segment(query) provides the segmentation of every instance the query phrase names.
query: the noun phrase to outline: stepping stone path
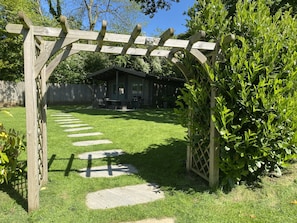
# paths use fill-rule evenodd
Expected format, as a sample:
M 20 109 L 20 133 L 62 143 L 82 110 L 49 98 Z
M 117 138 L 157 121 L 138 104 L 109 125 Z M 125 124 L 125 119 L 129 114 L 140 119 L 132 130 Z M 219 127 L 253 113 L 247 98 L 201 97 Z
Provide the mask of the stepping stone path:
M 137 169 L 132 165 L 128 164 L 120 164 L 118 165 L 111 165 L 94 167 L 88 168 L 84 168 L 79 170 L 79 175 L 83 177 L 93 177 L 91 178 L 100 177 L 114 177 L 122 175 L 127 175 L 135 173 L 138 173 Z
M 65 129 L 64 132 L 73 132 L 77 131 L 88 130 L 93 129 L 93 127 L 83 127 L 81 128 L 75 128 Z
M 76 128 L 77 127 L 90 126 L 87 124 L 63 124 L 65 125 L 60 125 L 60 127 L 69 128 L 74 128 L 75 127 Z
M 97 159 L 111 157 L 115 157 L 124 154 L 123 150 L 119 150 L 121 149 L 117 150 L 112 150 L 96 151 L 83 153 L 78 155 L 79 159 L 85 159 L 83 160 L 93 159 Z
M 89 193 L 86 196 L 86 205 L 91 209 L 104 209 L 113 208 L 121 206 L 128 206 L 150 202 L 164 198 L 164 193 L 154 184 L 147 183 L 145 184 L 133 185 L 129 186 L 112 188 Z M 138 171 L 132 164 L 124 164 L 112 165 L 108 163 L 106 166 L 92 166 L 78 170 L 78 174 L 83 178 L 106 177 L 106 178 L 132 174 L 136 174 Z M 74 134 L 69 134 L 68 137 L 75 138 L 103 135 L 101 132 L 79 132 L 81 131 L 89 130 L 94 128 L 87 124 L 83 124 L 81 120 L 74 118 L 71 114 L 61 113 L 51 115 L 56 118 L 55 122 L 64 128 L 64 132 L 78 132 Z M 86 152 L 78 155 L 78 158 L 82 160 L 87 160 L 91 162 L 94 159 L 99 159 L 118 156 L 124 154 L 124 151 L 120 149 L 116 149 L 112 150 L 106 150 Z M 72 143 L 75 146 L 88 146 L 113 143 L 109 140 L 105 139 L 99 140 L 91 140 L 79 141 Z M 170 218 L 165 218 L 160 220 L 156 219 L 147 219 L 139 222 L 174 223 L 174 219 Z
M 161 219 L 151 218 L 149 219 L 144 219 L 144 220 L 129 222 L 131 221 L 127 222 L 121 222 L 124 223 L 173 223 L 176 221 L 172 218 L 163 218 Z
M 164 198 L 164 193 L 159 189 L 155 186 L 150 184 L 142 184 L 138 185 L 135 185 L 115 188 L 102 190 L 94 192 L 87 194 L 86 199 L 87 206 L 91 209 L 103 209 L 112 208 L 120 206 L 127 206 L 155 201 L 155 200 Z
M 61 123 L 62 122 L 66 122 L 68 123 L 71 122 L 69 123 L 77 121 L 81 121 L 81 120 L 73 118 L 69 118 L 71 119 L 68 118 L 66 119 L 62 119 L 54 120 L 57 122 Z
M 109 140 L 91 140 L 87 141 L 83 141 L 71 143 L 75 146 L 88 146 L 95 145 L 104 144 L 108 144 L 113 143 Z
M 102 133 L 100 132 L 93 132 L 89 133 L 84 133 L 72 134 L 66 135 L 69 137 L 78 137 L 93 136 L 102 135 Z

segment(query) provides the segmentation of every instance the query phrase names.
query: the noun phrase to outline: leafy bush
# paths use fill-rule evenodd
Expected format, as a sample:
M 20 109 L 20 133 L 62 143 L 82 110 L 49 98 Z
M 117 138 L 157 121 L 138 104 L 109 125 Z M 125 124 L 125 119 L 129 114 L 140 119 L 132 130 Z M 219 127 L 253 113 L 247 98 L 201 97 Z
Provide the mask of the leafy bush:
M 25 150 L 25 146 L 23 140 L 23 138 L 19 133 L 12 129 L 8 131 L 7 132 L 2 123 L 0 123 L 0 184 L 7 183 L 21 171 L 22 171 L 22 163 L 18 161 L 18 156 L 19 156 L 21 152 Z
M 220 0 L 197 1 L 196 7 L 200 10 L 194 10 L 189 13 L 192 18 L 188 25 L 192 31 L 199 30 L 206 30 L 211 34 L 209 39 L 222 39 L 230 32 L 236 34 L 237 38 L 231 47 L 226 48 L 222 45 L 223 60 L 217 62 L 210 72 L 198 72 L 197 76 L 208 76 L 217 90 L 216 107 L 212 118 L 219 133 L 218 141 L 220 146 L 220 170 L 221 184 L 228 187 L 233 185 L 243 180 L 254 180 L 263 174 L 270 172 L 281 176 L 281 170 L 285 163 L 296 155 L 297 151 L 293 140 L 296 129 L 292 121 L 294 117 L 296 103 L 294 98 L 297 74 L 296 58 L 297 54 L 296 38 L 297 34 L 297 25 L 295 19 L 290 15 L 290 11 L 284 11 L 280 10 L 272 16 L 264 0 L 252 1 L 238 1 L 235 17 L 227 17 L 228 13 Z M 180 98 L 192 111 L 192 117 L 184 117 L 184 123 L 188 123 L 192 119 L 196 121 L 202 120 L 200 128 L 192 128 L 190 143 L 200 140 L 204 137 L 209 127 L 204 123 L 206 111 L 209 105 L 202 100 L 204 96 L 199 91 L 206 91 L 204 83 L 191 85 L 192 80 Z M 200 80 L 192 74 L 193 79 Z M 197 69 L 190 70 L 195 73 Z M 186 108 L 181 106 L 182 110 Z

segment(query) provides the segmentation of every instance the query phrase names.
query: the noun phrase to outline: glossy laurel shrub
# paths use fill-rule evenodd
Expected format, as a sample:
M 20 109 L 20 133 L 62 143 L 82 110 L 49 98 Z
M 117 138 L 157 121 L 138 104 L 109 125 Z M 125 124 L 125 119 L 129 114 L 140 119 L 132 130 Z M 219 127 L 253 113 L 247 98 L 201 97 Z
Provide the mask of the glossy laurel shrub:
M 0 123 L 0 184 L 7 183 L 9 183 L 11 179 L 12 179 L 18 175 L 22 169 L 23 163 L 18 160 L 18 158 L 21 152 L 25 150 L 25 146 L 23 141 L 23 137 L 19 133 L 12 129 L 8 131 L 5 129 L 2 123 Z
M 236 34 L 236 40 L 229 46 L 222 45 L 221 53 L 214 67 L 209 68 L 208 72 L 199 72 L 192 70 L 198 76 L 193 76 L 193 79 L 199 81 L 194 85 L 190 82 L 180 98 L 187 106 L 179 106 L 183 111 L 189 107 L 192 109 L 191 117 L 182 112 L 184 125 L 194 120 L 197 122 L 192 130 L 189 142 L 194 142 L 203 137 L 203 132 L 207 132 L 209 127 L 204 124 L 204 115 L 209 113 L 209 103 L 204 103 L 202 91 L 207 91 L 206 85 L 200 82 L 201 76 L 208 76 L 217 90 L 216 105 L 212 118 L 219 134 L 218 141 L 220 152 L 220 182 L 223 187 L 230 188 L 242 181 L 254 181 L 264 174 L 271 173 L 281 176 L 282 170 L 288 161 L 296 157 L 297 151 L 295 144 L 296 138 L 296 100 L 297 64 L 296 60 L 297 54 L 296 38 L 297 34 L 297 24 L 295 19 L 289 11 L 280 10 L 272 16 L 265 0 L 251 1 L 238 1 L 234 17 L 229 17 L 221 0 L 198 0 L 197 6 L 199 10 L 194 11 L 188 25 L 191 30 L 206 30 L 210 35 L 209 40 L 213 39 L 222 40 L 230 33 Z

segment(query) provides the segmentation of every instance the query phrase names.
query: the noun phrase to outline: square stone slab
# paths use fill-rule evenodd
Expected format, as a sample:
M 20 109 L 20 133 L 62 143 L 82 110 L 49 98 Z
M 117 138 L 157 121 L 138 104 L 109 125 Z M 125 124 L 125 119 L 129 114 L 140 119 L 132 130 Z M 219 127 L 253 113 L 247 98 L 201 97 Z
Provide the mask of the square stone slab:
M 97 166 L 89 168 L 84 168 L 79 170 L 79 175 L 86 178 L 111 177 L 117 177 L 117 176 L 133 174 L 138 172 L 136 168 L 132 165 L 128 164 L 121 164 L 117 165 L 113 165 Z
M 109 157 L 113 157 L 118 156 L 124 154 L 124 151 L 120 149 L 115 149 L 113 150 L 106 150 L 98 151 L 86 152 L 78 155 L 79 159 L 87 160 L 96 159 L 104 158 Z
M 68 122 L 77 121 L 81 121 L 79 119 L 73 118 L 69 118 L 65 119 L 58 119 L 54 121 L 59 123 L 63 122 L 67 122 L 68 124 Z
M 75 137 L 73 138 L 77 137 L 81 137 L 92 136 L 102 135 L 102 133 L 100 132 L 91 132 L 89 133 L 84 133 L 72 134 L 66 135 L 69 137 Z
M 66 124 L 64 125 L 69 124 L 75 124 L 82 123 L 82 121 L 80 120 L 72 120 L 68 121 L 62 121 L 58 122 L 59 125 L 63 125 Z
M 172 218 L 161 218 L 163 219 L 149 218 L 151 219 L 147 219 L 136 221 L 130 222 L 132 221 L 126 222 L 121 222 L 124 223 L 173 223 L 176 221 Z
M 118 207 L 123 206 L 127 206 L 146 203 L 161 199 L 165 197 L 163 192 L 155 185 L 151 184 L 142 184 L 138 185 L 128 186 L 109 189 L 101 190 L 96 192 L 88 193 L 86 197 L 86 202 L 87 206 L 91 209 L 105 209 Z
M 69 128 L 74 128 L 78 127 L 89 126 L 88 124 L 82 124 L 84 123 L 78 124 L 69 124 L 71 123 L 67 124 L 60 125 L 60 127 Z
M 105 144 L 109 144 L 113 142 L 109 140 L 89 140 L 87 141 L 82 141 L 71 143 L 75 146 L 87 146 L 96 145 Z
M 64 132 L 75 132 L 76 131 L 89 130 L 94 128 L 90 126 L 91 127 L 87 127 L 75 128 L 65 129 Z
M 57 114 L 53 114 L 50 116 L 57 117 L 71 117 L 72 115 L 71 114 L 61 113 L 55 113 Z

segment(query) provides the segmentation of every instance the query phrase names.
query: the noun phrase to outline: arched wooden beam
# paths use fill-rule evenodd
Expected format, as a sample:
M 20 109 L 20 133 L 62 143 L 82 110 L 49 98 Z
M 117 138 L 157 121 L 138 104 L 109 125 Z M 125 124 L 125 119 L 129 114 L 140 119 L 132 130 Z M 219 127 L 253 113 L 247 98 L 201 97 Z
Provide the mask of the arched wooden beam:
M 70 56 L 79 52 L 79 50 L 74 50 L 70 47 L 68 47 L 65 49 L 52 60 L 48 65 L 46 71 L 46 80 L 47 82 L 50 76 L 54 70 L 60 63 L 61 62 L 66 59 Z
M 170 58 L 172 59 L 167 59 L 176 66 L 182 73 L 186 80 L 186 82 L 189 82 L 188 75 L 190 72 L 183 64 L 181 61 L 174 57 Z
M 189 52 L 187 49 L 177 48 L 173 48 L 168 55 L 167 59 L 178 67 L 178 69 L 182 72 L 187 82 L 188 80 L 189 70 L 185 67 L 181 61 L 175 57 L 175 54 L 179 52 L 183 53 L 186 51 L 190 53 L 202 66 L 206 71 L 206 67 L 205 66 L 209 65 L 209 62 L 206 56 L 200 51 L 196 49 L 191 49 Z

